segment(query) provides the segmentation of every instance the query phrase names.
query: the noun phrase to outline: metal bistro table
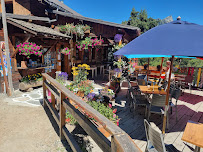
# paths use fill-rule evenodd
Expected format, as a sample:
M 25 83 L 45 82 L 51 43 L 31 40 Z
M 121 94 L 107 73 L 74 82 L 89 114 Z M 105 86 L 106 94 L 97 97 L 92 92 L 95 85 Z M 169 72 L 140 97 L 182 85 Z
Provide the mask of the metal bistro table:
M 146 86 L 143 86 L 139 85 L 140 91 L 145 94 L 155 94 L 166 95 L 167 94 L 166 91 L 162 89 L 163 90 L 158 90 L 158 86 L 153 86 L 155 87 L 151 86 L 150 87 Z
M 200 148 L 203 148 L 203 124 L 195 122 L 189 121 L 188 122 L 185 129 L 184 134 L 183 132 L 182 140 L 192 144 L 196 146 L 195 149 L 195 151 L 193 152 L 200 152 Z

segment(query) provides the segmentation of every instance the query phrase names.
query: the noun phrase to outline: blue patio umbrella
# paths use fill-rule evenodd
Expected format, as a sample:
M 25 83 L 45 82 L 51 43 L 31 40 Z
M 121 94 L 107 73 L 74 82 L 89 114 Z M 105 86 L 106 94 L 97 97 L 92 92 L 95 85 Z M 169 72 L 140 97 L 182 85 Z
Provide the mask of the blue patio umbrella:
M 185 21 L 176 20 L 167 24 L 160 25 L 146 32 L 132 41 L 116 52 L 115 51 L 114 55 L 123 55 L 128 56 L 129 54 L 132 58 L 133 55 L 152 55 L 156 56 L 157 55 L 170 56 L 174 55 L 175 56 L 196 56 L 198 57 L 203 56 L 203 26 L 192 23 L 189 23 Z
M 176 56 L 182 57 L 181 56 L 195 57 L 199 57 L 203 56 L 203 26 L 192 23 L 191 23 L 184 21 L 177 20 L 166 24 L 160 25 L 146 32 L 132 41 L 116 52 L 115 51 L 114 55 L 123 55 L 129 58 L 135 58 L 139 56 L 152 57 L 166 57 L 172 56 L 172 63 L 175 55 Z M 165 110 L 163 123 L 163 127 L 162 132 L 165 133 L 166 119 L 166 110 Z M 167 91 L 165 109 L 169 108 L 168 107 L 169 89 L 170 87 L 168 87 Z M 170 86 L 171 71 L 172 69 L 172 64 L 171 62 L 168 84 Z

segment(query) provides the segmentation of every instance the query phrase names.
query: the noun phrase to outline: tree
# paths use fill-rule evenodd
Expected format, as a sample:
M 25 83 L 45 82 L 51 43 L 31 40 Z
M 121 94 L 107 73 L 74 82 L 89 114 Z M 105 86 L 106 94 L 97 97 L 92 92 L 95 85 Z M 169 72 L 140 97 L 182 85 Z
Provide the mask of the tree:
M 158 25 L 158 24 L 160 20 L 154 19 L 150 17 L 149 19 L 148 16 L 146 9 L 145 11 L 145 9 L 140 11 L 140 12 L 135 10 L 135 8 L 133 8 L 131 12 L 129 20 L 121 22 L 123 23 L 121 24 L 124 24 L 138 27 L 140 28 L 142 33 L 143 33 L 152 28 Z

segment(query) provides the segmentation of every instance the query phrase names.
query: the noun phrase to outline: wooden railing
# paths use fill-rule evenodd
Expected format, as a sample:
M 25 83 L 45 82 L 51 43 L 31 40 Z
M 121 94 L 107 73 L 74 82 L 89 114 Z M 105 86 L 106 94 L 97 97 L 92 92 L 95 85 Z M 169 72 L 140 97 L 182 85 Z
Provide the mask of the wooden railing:
M 85 131 L 96 143 L 103 151 L 108 152 L 112 151 L 113 152 L 139 152 L 141 151 L 126 132 L 125 132 L 104 116 L 94 109 L 80 98 L 74 94 L 64 86 L 59 83 L 54 79 L 47 74 L 43 74 L 43 107 L 47 106 L 56 121 L 58 125 L 60 130 L 60 139 L 62 140 L 66 139 L 73 151 L 76 152 L 81 151 L 81 149 L 68 130 L 65 125 L 66 110 L 68 110 L 73 116 L 79 124 Z M 102 127 L 106 131 L 111 135 L 111 140 L 107 139 L 98 129 L 96 125 L 91 122 L 84 114 L 84 112 L 88 114 L 98 122 Z M 51 91 L 51 101 L 50 103 L 47 97 L 47 89 Z M 59 105 L 59 114 L 55 107 L 57 101 Z M 80 107 L 76 109 L 73 103 Z

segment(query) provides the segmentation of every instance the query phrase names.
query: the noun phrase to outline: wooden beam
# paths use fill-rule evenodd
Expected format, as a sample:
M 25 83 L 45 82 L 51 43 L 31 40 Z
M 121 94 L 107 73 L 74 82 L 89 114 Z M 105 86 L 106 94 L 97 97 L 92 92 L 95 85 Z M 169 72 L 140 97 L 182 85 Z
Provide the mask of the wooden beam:
M 2 49 L 0 49 L 0 53 L 1 63 L 3 71 L 3 75 L 6 88 L 7 95 L 8 94 L 10 94 L 9 85 L 8 87 L 8 82 L 5 69 L 3 56 L 2 51 Z
M 63 104 L 63 100 L 65 99 L 65 96 L 61 91 L 60 96 L 60 123 L 59 127 L 60 131 L 60 139 L 63 140 L 65 139 L 65 137 L 62 131 L 62 130 L 65 125 L 66 111 L 66 110 Z
M 2 20 L 4 35 L 5 46 L 6 56 L 7 65 L 8 75 L 9 88 L 10 90 L 8 94 L 9 96 L 13 95 L 14 90 L 13 86 L 12 75 L 11 70 L 10 55 L 9 47 L 8 36 L 7 22 L 6 19 L 6 11 L 5 4 L 4 0 L 1 0 L 2 14 Z
M 43 55 L 45 56 L 48 52 L 52 50 L 58 42 L 57 40 L 51 47 L 51 48 L 48 49 Z

